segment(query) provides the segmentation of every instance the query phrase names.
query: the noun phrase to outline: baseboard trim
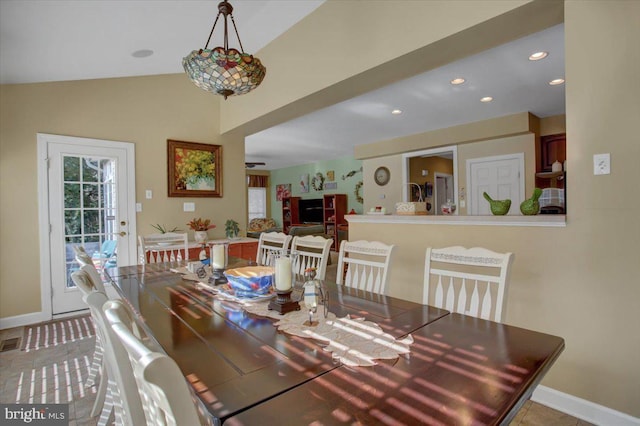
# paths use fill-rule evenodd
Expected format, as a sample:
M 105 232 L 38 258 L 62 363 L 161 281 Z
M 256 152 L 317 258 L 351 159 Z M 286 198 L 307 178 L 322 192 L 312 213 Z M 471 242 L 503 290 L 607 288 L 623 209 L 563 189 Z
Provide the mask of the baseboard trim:
M 0 330 L 29 325 L 47 321 L 51 319 L 46 313 L 42 312 L 34 312 L 32 313 L 19 315 L 11 317 L 0 318 Z
M 635 426 L 640 425 L 640 418 L 635 417 L 566 393 L 561 392 L 545 386 L 539 385 L 535 390 L 531 398 L 533 401 L 562 412 L 597 425 L 618 426 Z

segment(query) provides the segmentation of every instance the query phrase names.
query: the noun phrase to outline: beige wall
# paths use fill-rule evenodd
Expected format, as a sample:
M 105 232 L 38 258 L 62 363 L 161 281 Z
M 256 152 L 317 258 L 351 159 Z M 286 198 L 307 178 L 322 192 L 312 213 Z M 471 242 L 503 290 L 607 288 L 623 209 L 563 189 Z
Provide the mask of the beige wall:
M 635 186 L 640 179 L 640 168 L 635 164 L 640 156 L 640 145 L 636 143 L 637 119 L 640 115 L 640 90 L 627 84 L 640 70 L 640 59 L 632 41 L 640 38 L 640 2 L 580 2 L 568 1 L 565 14 L 567 99 L 566 114 L 568 181 L 570 185 L 567 228 L 550 228 L 411 225 L 395 225 L 351 224 L 350 239 L 364 239 L 376 234 L 376 239 L 397 244 L 390 275 L 389 294 L 412 300 L 421 301 L 423 256 L 427 246 L 441 247 L 455 244 L 484 246 L 497 251 L 514 251 L 515 258 L 508 296 L 507 323 L 562 336 L 566 341 L 566 349 L 542 383 L 549 387 L 640 417 L 640 371 L 637 362 L 640 351 L 640 335 L 636 329 L 640 321 L 640 288 L 636 266 L 640 249 L 640 226 L 636 216 L 640 203 Z M 612 174 L 605 176 L 593 176 L 592 171 L 592 155 L 610 151 L 612 160 Z M 364 160 L 366 174 L 386 162 L 397 168 L 397 156 Z M 557 122 L 541 126 L 541 132 L 547 135 L 563 128 Z M 593 50 L 604 53 L 593 62 Z M 606 77 L 617 74 L 616 80 Z M 389 150 L 396 149 L 397 140 Z
M 391 293 L 420 301 L 423 255 L 426 245 L 484 245 L 496 250 L 516 252 L 514 274 L 508 299 L 506 322 L 564 337 L 568 346 L 542 384 L 632 415 L 640 417 L 640 373 L 636 363 L 640 347 L 639 319 L 640 293 L 635 265 L 640 248 L 639 198 L 635 196 L 640 175 L 637 127 L 639 89 L 627 82 L 635 80 L 639 65 L 635 40 L 640 39 L 640 2 L 623 1 L 566 2 L 567 139 L 569 181 L 579 183 L 571 192 L 567 228 L 531 228 L 357 225 L 350 228 L 350 239 L 374 236 L 380 240 L 400 242 L 392 273 Z M 360 19 L 385 10 L 386 2 L 338 2 L 326 2 L 311 17 L 263 51 L 268 72 L 264 85 L 245 97 L 228 100 L 222 107 L 221 131 L 226 153 L 242 152 L 242 133 L 246 134 L 401 78 L 405 68 L 384 60 L 418 48 L 407 74 L 419 67 L 484 48 L 558 23 L 562 16 L 561 2 L 534 2 L 501 16 L 497 15 L 520 6 L 522 2 L 486 1 L 452 2 L 392 2 L 402 13 L 387 13 L 377 26 Z M 42 108 L 30 89 L 2 88 L 1 202 L 0 291 L 2 316 L 29 312 L 30 305 L 12 293 L 19 272 L 27 268 L 27 261 L 38 233 L 14 224 L 35 221 L 35 131 L 60 132 L 164 145 L 166 137 L 216 142 L 215 104 L 188 93 L 187 83 L 175 83 L 180 93 L 171 92 L 154 103 L 139 99 L 136 92 L 121 93 L 121 101 L 145 106 L 151 111 L 127 111 L 145 117 L 142 127 L 113 111 L 109 113 L 125 121 L 112 120 L 111 125 L 101 124 L 105 117 L 92 117 L 92 128 L 85 128 L 86 115 L 112 93 L 108 90 L 98 90 L 102 97 L 75 88 L 66 106 L 49 100 Z M 217 201 L 231 201 L 232 208 L 243 205 L 242 195 L 236 203 L 229 184 L 242 181 L 244 174 L 241 166 L 234 176 L 225 162 L 225 198 L 211 201 L 215 219 L 227 217 L 218 211 Z M 592 176 L 592 154 L 603 152 L 612 153 L 612 175 Z M 371 176 L 380 161 L 372 158 L 364 168 L 364 197 L 380 194 Z M 401 160 L 399 155 L 383 163 L 392 170 L 391 183 L 382 189 L 390 194 L 400 175 Z M 20 282 L 31 300 L 38 294 L 37 274 L 30 271 Z M 291 52 L 314 66 L 299 74 L 300 67 L 290 67 Z M 15 103 L 22 104 L 28 96 L 33 107 L 21 107 L 18 114 L 5 112 Z M 21 181 L 32 194 L 23 195 L 5 180 Z M 357 49 L 335 49 L 352 38 Z M 59 108 L 67 114 L 64 121 L 53 120 Z M 366 60 L 351 60 L 361 49 L 367 53 Z M 43 125 L 30 122 L 33 108 Z M 237 127 L 242 131 L 227 135 L 225 129 Z M 157 94 L 149 87 L 142 95 L 153 97 Z M 150 182 L 138 182 L 138 193 Z M 164 181 L 162 171 L 152 183 Z M 593 48 L 599 52 L 599 60 L 593 60 Z M 377 48 L 391 42 L 392 49 Z M 162 94 L 164 85 L 153 87 Z M 151 123 L 167 131 L 158 132 Z M 146 114 L 160 117 L 151 121 Z M 85 134 L 94 128 L 98 134 Z M 414 8 L 425 8 L 419 15 Z M 401 44 L 396 37 L 407 37 Z
M 564 114 L 554 116 L 542 118 L 540 120 L 539 132 L 540 136 L 559 134 L 566 132 L 566 115 Z
M 209 231 L 210 236 L 224 236 L 224 223 L 229 217 L 238 221 L 242 229 L 246 228 L 244 173 L 244 145 L 242 140 L 228 144 L 219 136 L 218 116 L 220 99 L 198 89 L 183 75 L 162 76 L 23 85 L 4 85 L 0 88 L 0 317 L 5 318 L 40 311 L 40 294 L 36 143 L 37 132 L 130 142 L 136 145 L 136 199 L 143 204 L 143 211 L 137 214 L 137 233 L 155 233 L 150 224 L 159 223 L 187 230 L 186 224 L 192 217 L 199 216 L 212 219 L 218 228 Z M 223 198 L 167 198 L 167 138 L 223 145 Z M 186 201 L 196 202 L 195 213 L 182 212 L 182 203 Z M 145 200 L 143 192 L 148 189 L 153 190 L 153 199 Z

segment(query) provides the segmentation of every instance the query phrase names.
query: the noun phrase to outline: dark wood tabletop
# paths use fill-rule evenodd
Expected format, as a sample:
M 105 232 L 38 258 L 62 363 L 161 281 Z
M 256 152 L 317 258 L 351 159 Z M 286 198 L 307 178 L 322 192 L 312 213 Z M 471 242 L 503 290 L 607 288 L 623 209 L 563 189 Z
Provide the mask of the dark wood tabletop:
M 358 424 L 365 425 L 381 424 L 478 425 L 508 424 L 564 348 L 564 340 L 558 337 L 458 314 L 450 314 L 411 333 L 415 340 L 409 355 L 401 356 L 395 363 L 381 363 L 373 367 L 351 368 L 344 366 L 331 370 L 322 376 L 246 410 L 228 419 L 225 425 L 283 424 L 300 425 Z
M 273 326 L 274 320 L 247 313 L 236 303 L 221 300 L 170 270 L 171 264 L 150 264 L 111 269 L 107 271 L 121 294 L 137 312 L 146 329 L 161 348 L 175 360 L 218 424 L 230 417 L 319 378 L 342 365 L 332 359 L 331 353 L 324 351 L 320 343 L 280 332 Z M 329 295 L 330 311 L 338 316 L 363 317 L 380 325 L 385 331 L 398 339 L 448 314 L 447 311 L 386 296 L 377 295 L 325 282 L 325 287 Z M 235 259 L 228 267 L 246 266 L 246 261 Z M 385 361 L 387 367 L 393 363 Z

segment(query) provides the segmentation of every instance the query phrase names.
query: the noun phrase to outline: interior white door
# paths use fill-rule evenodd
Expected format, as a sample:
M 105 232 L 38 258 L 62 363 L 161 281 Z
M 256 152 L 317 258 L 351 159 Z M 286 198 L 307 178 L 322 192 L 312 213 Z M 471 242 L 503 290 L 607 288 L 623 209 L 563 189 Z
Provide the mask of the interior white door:
M 50 228 L 49 239 L 49 259 L 52 315 L 58 315 L 86 309 L 81 293 L 75 286 L 70 278 L 71 273 L 79 268 L 73 249 L 74 245 L 82 245 L 93 258 L 97 268 L 135 264 L 136 255 L 135 206 L 131 206 L 135 184 L 131 182 L 133 176 L 130 158 L 134 153 L 132 144 L 52 135 L 40 135 L 46 145 L 47 162 L 48 204 L 47 208 Z
M 483 193 L 487 192 L 492 199 L 497 200 L 511 199 L 512 203 L 508 215 L 520 215 L 519 206 L 523 200 L 524 188 L 524 154 L 513 154 L 513 155 L 479 158 L 467 160 L 467 175 L 469 180 L 467 185 L 468 189 L 469 215 L 491 215 L 489 204 L 483 197 Z

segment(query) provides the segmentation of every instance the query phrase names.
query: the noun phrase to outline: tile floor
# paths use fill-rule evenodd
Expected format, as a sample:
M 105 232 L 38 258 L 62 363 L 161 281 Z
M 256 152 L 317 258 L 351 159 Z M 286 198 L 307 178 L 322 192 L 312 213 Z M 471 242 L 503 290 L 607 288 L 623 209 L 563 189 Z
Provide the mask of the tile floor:
M 43 403 L 69 403 L 69 426 L 95 426 L 98 420 L 89 416 L 95 397 L 95 388 L 85 389 L 83 384 L 86 377 L 93 352 L 95 339 L 91 337 L 75 342 L 27 352 L 18 349 L 0 352 L 0 403 Z M 587 426 L 589 423 L 528 400 L 509 426 Z M 23 327 L 0 331 L 0 341 L 23 335 Z

